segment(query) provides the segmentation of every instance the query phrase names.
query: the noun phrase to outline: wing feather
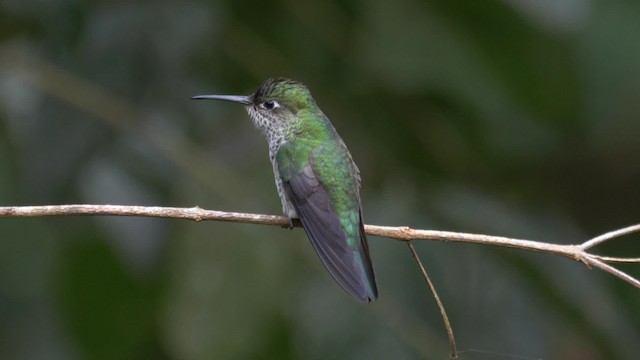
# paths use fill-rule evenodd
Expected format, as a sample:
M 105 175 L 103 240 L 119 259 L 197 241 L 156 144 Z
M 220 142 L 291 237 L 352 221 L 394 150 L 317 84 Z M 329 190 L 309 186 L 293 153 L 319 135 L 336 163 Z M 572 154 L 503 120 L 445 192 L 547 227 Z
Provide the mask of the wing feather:
M 299 217 L 306 232 L 316 252 L 326 268 L 343 289 L 362 302 L 369 302 L 377 299 L 377 291 L 366 239 L 363 228 L 360 209 L 358 209 L 359 224 L 358 233 L 359 238 L 356 246 L 350 246 L 347 238 L 347 234 L 338 216 L 332 208 L 330 198 L 316 175 L 313 166 L 314 161 L 310 161 L 301 171 L 287 174 L 283 181 L 284 188 Z

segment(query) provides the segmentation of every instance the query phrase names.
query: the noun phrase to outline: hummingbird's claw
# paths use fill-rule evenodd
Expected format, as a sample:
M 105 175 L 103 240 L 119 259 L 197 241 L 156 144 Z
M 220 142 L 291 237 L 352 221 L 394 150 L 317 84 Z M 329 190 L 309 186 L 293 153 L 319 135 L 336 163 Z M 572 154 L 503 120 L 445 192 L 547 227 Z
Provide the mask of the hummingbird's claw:
M 290 218 L 288 219 L 289 223 L 285 225 L 282 225 L 282 228 L 289 229 L 294 229 L 295 225 L 295 221 L 298 219 Z

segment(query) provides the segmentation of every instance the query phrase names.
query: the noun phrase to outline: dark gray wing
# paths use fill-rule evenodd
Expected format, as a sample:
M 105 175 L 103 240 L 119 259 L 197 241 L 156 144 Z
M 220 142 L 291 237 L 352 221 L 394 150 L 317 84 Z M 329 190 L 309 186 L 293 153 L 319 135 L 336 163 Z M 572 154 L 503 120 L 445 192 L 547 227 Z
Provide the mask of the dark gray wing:
M 330 199 L 309 163 L 302 171 L 296 174 L 288 174 L 287 179 L 283 179 L 284 188 L 300 219 L 304 229 L 323 264 L 337 282 L 350 294 L 362 302 L 369 302 L 377 299 L 377 291 L 365 236 L 360 215 L 358 246 L 352 247 L 347 242 L 347 235 L 340 222 L 338 216 L 331 207 Z

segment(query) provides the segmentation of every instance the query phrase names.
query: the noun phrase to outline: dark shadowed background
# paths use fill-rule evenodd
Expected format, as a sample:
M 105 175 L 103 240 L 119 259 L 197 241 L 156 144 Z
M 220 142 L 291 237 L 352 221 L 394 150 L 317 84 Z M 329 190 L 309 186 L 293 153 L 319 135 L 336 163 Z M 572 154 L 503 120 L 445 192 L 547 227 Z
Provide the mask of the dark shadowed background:
M 281 213 L 265 141 L 239 105 L 188 100 L 196 94 L 250 94 L 266 77 L 287 76 L 304 82 L 347 143 L 362 172 L 364 214 L 367 223 L 490 234 L 561 243 L 578 243 L 603 232 L 640 222 L 640 2 L 583 0 L 501 0 L 471 1 L 365 0 L 158 2 L 0 1 L 0 206 L 86 203 L 171 206 L 275 214 Z M 0 359 L 444 359 L 449 350 L 440 316 L 405 245 L 388 239 L 369 238 L 380 289 L 379 302 L 359 305 L 338 287 L 322 267 L 302 231 L 242 224 L 111 217 L 0 219 Z M 640 290 L 609 275 L 560 257 L 476 245 L 418 242 L 417 246 L 448 310 L 463 359 L 636 359 L 640 351 Z M 626 237 L 596 249 L 614 256 L 640 256 L 639 237 Z M 640 265 L 621 267 L 640 277 Z

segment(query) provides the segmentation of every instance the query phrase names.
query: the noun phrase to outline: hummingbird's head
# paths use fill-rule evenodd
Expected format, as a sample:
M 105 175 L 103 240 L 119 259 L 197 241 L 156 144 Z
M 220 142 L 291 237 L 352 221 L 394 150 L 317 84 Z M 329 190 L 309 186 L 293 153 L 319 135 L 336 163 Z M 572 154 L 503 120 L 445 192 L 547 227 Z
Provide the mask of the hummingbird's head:
M 309 91 L 304 84 L 296 81 L 284 78 L 274 78 L 266 80 L 253 94 L 247 96 L 225 95 L 203 95 L 191 97 L 194 99 L 207 99 L 228 101 L 243 104 L 246 108 L 254 123 L 266 133 L 271 138 L 276 135 L 281 135 L 297 125 L 300 111 L 314 108 L 316 105 Z

